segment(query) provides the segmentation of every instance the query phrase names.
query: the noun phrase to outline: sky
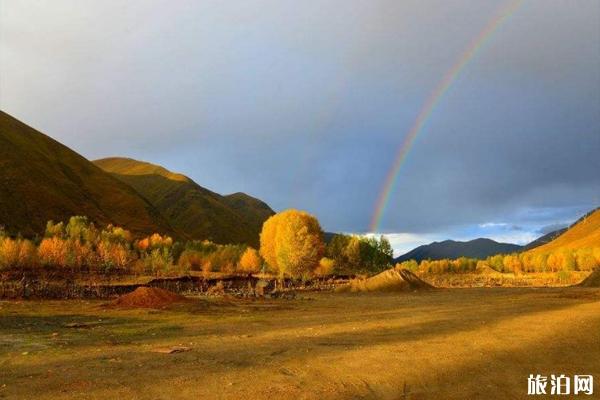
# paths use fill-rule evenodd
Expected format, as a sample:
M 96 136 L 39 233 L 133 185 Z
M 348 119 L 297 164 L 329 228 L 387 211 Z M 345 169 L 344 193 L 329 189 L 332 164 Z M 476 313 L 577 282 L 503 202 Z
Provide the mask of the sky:
M 221 193 L 244 191 L 265 201 L 276 210 L 299 208 L 315 214 L 326 231 L 367 233 L 386 177 L 402 143 L 431 92 L 507 1 L 452 0 L 390 0 L 156 1 L 23 0 L 0 2 L 0 108 L 91 159 L 121 155 L 155 163 L 185 174 L 203 186 Z M 524 0 L 485 42 L 438 103 L 404 159 L 376 233 L 386 233 L 397 254 L 433 240 L 485 237 L 523 244 L 552 229 L 566 225 L 600 204 L 600 3 L 596 0 Z

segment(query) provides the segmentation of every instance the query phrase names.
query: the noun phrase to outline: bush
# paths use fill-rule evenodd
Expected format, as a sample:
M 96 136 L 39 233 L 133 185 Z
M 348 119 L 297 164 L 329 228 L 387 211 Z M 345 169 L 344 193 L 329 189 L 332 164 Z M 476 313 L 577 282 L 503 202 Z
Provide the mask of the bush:
M 181 254 L 178 260 L 178 266 L 185 270 L 193 270 L 197 271 L 201 270 L 204 260 L 205 255 L 201 252 L 196 250 L 184 250 Z

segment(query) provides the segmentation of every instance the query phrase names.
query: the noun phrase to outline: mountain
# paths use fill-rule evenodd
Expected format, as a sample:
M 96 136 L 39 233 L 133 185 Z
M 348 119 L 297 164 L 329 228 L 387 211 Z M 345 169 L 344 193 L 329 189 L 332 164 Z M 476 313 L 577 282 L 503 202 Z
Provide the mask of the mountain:
M 565 227 L 548 233 L 538 238 L 533 241 L 522 247 L 521 251 L 527 251 L 543 245 L 550 242 L 555 239 L 563 233 L 567 231 L 568 227 Z
M 499 243 L 490 239 L 484 238 L 480 238 L 465 242 L 449 240 L 442 241 L 420 246 L 394 260 L 396 262 L 401 262 L 414 259 L 419 262 L 426 259 L 436 260 L 443 259 L 455 259 L 463 256 L 466 257 L 482 259 L 495 254 L 504 254 L 518 252 L 521 248 L 521 246 L 505 243 Z
M 244 193 L 237 193 L 225 196 L 211 191 L 199 185 L 187 176 L 169 171 L 161 166 L 128 158 L 113 157 L 93 161 L 96 165 L 133 188 L 143 196 L 166 217 L 174 228 L 186 234 L 188 238 L 199 239 L 209 239 L 218 243 L 244 243 L 257 246 L 259 241 L 259 235 L 263 222 L 275 212 L 265 203 Z
M 600 246 L 600 206 L 585 215 L 572 225 L 563 233 L 551 241 L 543 245 L 530 250 L 529 253 L 534 254 L 540 254 L 549 253 L 563 249 L 570 249 L 591 248 Z
M 174 235 L 175 231 L 157 209 L 132 188 L 99 168 L 82 156 L 67 147 L 5 113 L 0 111 L 0 223 L 10 233 L 20 233 L 26 236 L 43 235 L 47 220 L 64 221 L 74 215 L 85 215 L 100 226 L 110 223 L 125 227 L 137 234 L 149 234 L 153 232 L 161 232 Z

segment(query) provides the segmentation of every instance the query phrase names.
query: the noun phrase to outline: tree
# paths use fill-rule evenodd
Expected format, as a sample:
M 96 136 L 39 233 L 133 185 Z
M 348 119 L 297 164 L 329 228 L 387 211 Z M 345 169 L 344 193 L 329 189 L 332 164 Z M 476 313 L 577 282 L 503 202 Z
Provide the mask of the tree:
M 351 238 L 343 252 L 345 258 L 348 266 L 351 270 L 355 271 L 361 268 L 362 257 L 361 251 L 360 240 L 358 237 L 354 236 Z
M 49 221 L 48 221 L 46 226 L 45 237 L 49 238 L 54 237 L 64 237 L 65 233 L 65 230 L 63 222 L 56 223 L 56 224 L 51 220 Z
M 264 223 L 260 239 L 261 244 L 260 253 L 270 267 L 282 277 L 288 275 L 296 277 L 300 276 L 305 277 L 313 273 L 318 264 L 324 252 L 323 235 L 319 222 L 315 217 L 305 212 L 291 209 L 277 214 L 271 217 Z
M 68 242 L 58 237 L 51 237 L 43 239 L 38 248 L 38 253 L 39 259 L 42 265 L 63 267 L 67 266 L 68 248 Z
M 390 261 L 389 260 L 393 258 L 393 249 L 390 243 L 386 237 L 382 235 L 380 238 L 378 245 L 378 249 L 380 254 L 387 258 L 388 263 Z
M 68 237 L 72 240 L 78 240 L 84 243 L 89 243 L 95 241 L 96 231 L 94 225 L 88 221 L 88 218 L 84 216 L 72 216 L 66 226 L 65 230 Z
M 258 252 L 254 248 L 248 247 L 241 257 L 239 263 L 239 270 L 244 272 L 251 273 L 255 273 L 259 272 L 262 264 L 262 261 Z

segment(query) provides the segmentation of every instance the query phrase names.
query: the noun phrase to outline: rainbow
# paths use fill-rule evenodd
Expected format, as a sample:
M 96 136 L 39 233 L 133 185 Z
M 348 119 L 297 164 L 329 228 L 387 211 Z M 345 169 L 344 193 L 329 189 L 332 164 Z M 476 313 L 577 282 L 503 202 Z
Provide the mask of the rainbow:
M 376 232 L 388 203 L 400 170 L 403 163 L 415 139 L 423 129 L 428 119 L 444 95 L 456 80 L 467 64 L 471 61 L 497 29 L 520 7 L 524 0 L 512 0 L 501 7 L 477 37 L 473 40 L 455 63 L 444 75 L 442 79 L 427 99 L 408 133 L 405 137 L 398 151 L 391 168 L 388 173 L 381 191 L 377 199 L 370 225 L 370 232 Z

